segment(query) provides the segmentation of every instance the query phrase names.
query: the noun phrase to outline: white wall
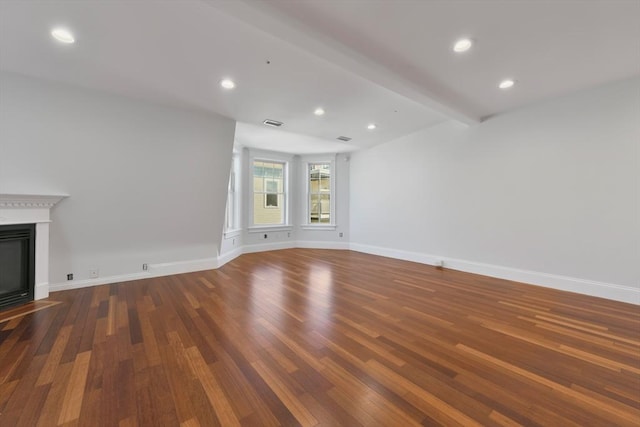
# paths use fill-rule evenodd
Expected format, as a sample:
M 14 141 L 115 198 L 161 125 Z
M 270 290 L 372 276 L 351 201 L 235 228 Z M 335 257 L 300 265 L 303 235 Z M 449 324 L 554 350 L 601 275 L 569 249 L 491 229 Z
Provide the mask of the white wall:
M 640 303 L 640 152 L 640 78 L 635 78 L 541 103 L 493 118 L 469 128 L 448 122 L 353 155 L 351 163 L 351 241 L 353 249 L 430 262 L 443 257 L 454 268 L 473 271 L 633 302 Z
M 101 278 L 140 272 L 142 263 L 157 264 L 217 257 L 221 237 L 235 125 L 234 121 L 216 115 L 155 105 L 135 100 L 6 73 L 0 74 L 0 193 L 65 193 L 71 195 L 52 210 L 50 283 L 65 282 L 67 273 L 73 272 L 75 280 L 87 279 L 91 267 L 99 267 Z

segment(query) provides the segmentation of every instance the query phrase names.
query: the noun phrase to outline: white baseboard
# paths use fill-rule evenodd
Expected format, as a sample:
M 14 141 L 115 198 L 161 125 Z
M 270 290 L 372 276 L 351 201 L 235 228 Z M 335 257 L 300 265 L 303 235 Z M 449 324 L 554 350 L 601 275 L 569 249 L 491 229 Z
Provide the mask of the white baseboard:
M 50 285 L 48 290 L 51 292 L 95 286 L 150 278 L 213 269 L 218 268 L 218 258 L 206 258 L 193 260 L 154 264 L 149 264 L 148 271 L 135 273 L 102 277 L 91 279 L 68 281 Z
M 103 277 L 92 279 L 78 280 L 63 282 L 49 285 L 49 292 L 53 292 L 88 287 L 121 282 L 143 279 L 152 277 L 149 272 L 139 272 L 141 273 L 136 273 Z
M 218 268 L 221 267 L 244 253 L 242 247 L 238 247 L 238 248 L 220 255 L 218 258 Z
M 295 241 L 286 241 L 284 242 L 280 242 L 260 244 L 244 245 L 242 248 L 243 253 L 252 253 L 268 251 L 275 250 L 288 249 L 296 247 L 295 245 Z
M 43 283 L 39 283 L 35 284 L 34 289 L 34 300 L 38 300 L 43 299 L 48 297 L 49 291 L 49 285 L 48 281 Z
M 155 277 L 186 273 L 206 270 L 217 269 L 219 266 L 218 257 L 200 259 L 163 263 L 149 265 L 149 272 L 151 277 Z
M 295 248 L 322 249 L 347 250 L 348 250 L 350 245 L 346 242 L 326 241 L 295 241 Z
M 426 254 L 367 245 L 351 243 L 349 248 L 355 251 L 399 259 L 431 265 L 436 265 L 437 261 L 442 261 L 446 268 L 530 284 L 566 291 L 579 293 L 633 304 L 640 305 L 640 289 L 631 287 L 576 278 L 513 268 Z

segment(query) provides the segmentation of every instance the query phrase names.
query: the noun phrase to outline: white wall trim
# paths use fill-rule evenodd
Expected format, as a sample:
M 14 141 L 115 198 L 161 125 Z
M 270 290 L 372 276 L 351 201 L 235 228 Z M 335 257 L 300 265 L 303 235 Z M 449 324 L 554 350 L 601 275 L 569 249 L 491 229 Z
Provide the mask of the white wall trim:
M 287 241 L 285 242 L 280 242 L 260 244 L 244 245 L 242 248 L 244 254 L 248 253 L 252 253 L 268 251 L 274 250 L 289 249 L 296 247 L 294 241 Z
M 304 230 L 319 231 L 333 231 L 337 229 L 337 225 L 335 224 L 319 225 L 308 224 L 304 224 L 299 226 L 299 228 Z
M 218 257 L 218 268 L 222 266 L 243 254 L 243 247 L 239 247 L 235 249 L 234 249 L 223 254 Z
M 150 272 L 139 272 L 141 273 L 136 273 L 103 277 L 93 279 L 79 280 L 75 280 L 53 284 L 49 284 L 49 291 L 52 292 L 96 286 L 115 283 L 150 278 L 153 277 Z
M 488 276 L 561 290 L 594 296 L 633 304 L 640 305 L 640 290 L 632 287 L 551 274 L 525 270 L 446 257 L 361 244 L 355 243 L 350 243 L 349 248 L 355 251 L 399 259 L 431 265 L 438 265 L 439 260 L 443 262 L 443 266 L 446 268 Z
M 44 208 L 49 209 L 59 202 L 63 199 L 69 197 L 68 195 L 47 195 L 25 194 L 0 194 L 0 207 L 5 208 L 18 208 L 22 209 L 27 208 Z
M 349 243 L 345 242 L 329 241 L 295 241 L 296 248 L 319 249 L 327 249 L 344 250 L 348 250 L 350 247 Z
M 219 267 L 218 257 L 191 260 L 154 264 L 149 264 L 149 270 L 151 277 L 165 276 L 169 275 L 187 273 L 191 272 L 215 269 Z
M 51 292 L 110 284 L 114 283 L 158 277 L 214 269 L 218 268 L 218 258 L 201 259 L 153 264 L 149 264 L 149 271 L 127 274 L 102 277 L 93 279 L 77 280 L 68 281 L 50 285 L 49 288 Z

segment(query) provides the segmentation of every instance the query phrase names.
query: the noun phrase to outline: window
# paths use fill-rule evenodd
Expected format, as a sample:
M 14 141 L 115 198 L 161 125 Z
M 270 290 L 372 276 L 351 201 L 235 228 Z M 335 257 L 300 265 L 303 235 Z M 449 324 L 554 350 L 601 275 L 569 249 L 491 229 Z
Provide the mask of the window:
M 308 216 L 307 220 L 309 224 L 332 224 L 332 190 L 331 163 L 308 163 Z
M 281 225 L 285 224 L 286 218 L 285 210 L 286 192 L 286 163 L 273 161 L 253 160 L 253 224 L 258 226 L 265 225 Z
M 240 163 L 239 162 L 238 157 L 234 152 L 229 178 L 227 202 L 225 217 L 225 232 L 235 231 L 239 229 L 238 207 L 239 203 L 238 190 L 239 186 L 238 181 Z

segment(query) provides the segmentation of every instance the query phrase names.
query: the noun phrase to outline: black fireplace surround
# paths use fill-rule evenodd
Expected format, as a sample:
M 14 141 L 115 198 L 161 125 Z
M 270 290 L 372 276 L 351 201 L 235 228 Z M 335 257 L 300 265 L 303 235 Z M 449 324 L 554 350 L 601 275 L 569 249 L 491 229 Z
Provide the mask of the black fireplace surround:
M 18 225 L 0 225 L 0 310 L 15 305 L 23 304 L 34 299 L 35 274 L 35 224 L 20 224 Z

